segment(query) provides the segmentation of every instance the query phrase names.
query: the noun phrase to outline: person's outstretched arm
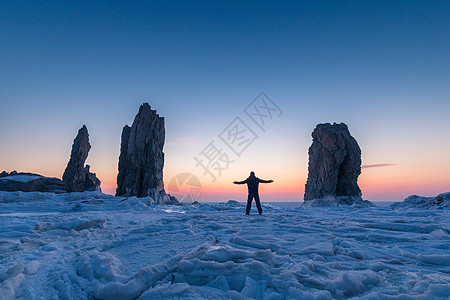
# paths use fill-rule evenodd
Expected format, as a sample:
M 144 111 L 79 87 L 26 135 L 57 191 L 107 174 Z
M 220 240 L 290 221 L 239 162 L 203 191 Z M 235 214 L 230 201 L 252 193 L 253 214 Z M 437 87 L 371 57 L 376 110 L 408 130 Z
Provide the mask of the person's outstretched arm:
M 272 180 L 264 180 L 260 179 L 258 180 L 262 183 L 271 183 L 274 181 Z
M 246 184 L 247 182 L 247 180 L 243 180 L 245 181 L 235 181 L 232 183 L 237 184 Z

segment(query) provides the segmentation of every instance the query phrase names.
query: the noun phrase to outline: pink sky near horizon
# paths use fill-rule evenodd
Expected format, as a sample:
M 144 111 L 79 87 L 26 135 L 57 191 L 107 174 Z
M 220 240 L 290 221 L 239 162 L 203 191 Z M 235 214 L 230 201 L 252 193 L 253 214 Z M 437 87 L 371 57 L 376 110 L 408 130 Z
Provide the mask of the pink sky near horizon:
M 192 123 L 187 119 L 175 120 L 182 125 L 174 127 L 173 111 L 169 110 L 164 113 L 166 124 L 166 133 L 164 179 L 166 190 L 169 181 L 177 174 L 187 172 L 196 175 L 202 183 L 203 196 L 199 201 L 226 201 L 232 199 L 242 201 L 246 200 L 246 187 L 231 184 L 236 180 L 244 180 L 252 169 L 262 179 L 275 179 L 274 183 L 261 185 L 261 196 L 264 201 L 302 201 L 307 176 L 308 160 L 308 149 L 312 141 L 310 134 L 315 125 L 299 123 L 295 114 L 287 115 L 273 122 L 265 133 L 260 133 L 259 138 L 239 157 L 233 157 L 235 161 L 214 184 L 196 165 L 193 159 L 210 140 L 223 129 L 222 124 L 233 117 L 233 113 L 223 116 L 224 121 L 217 119 L 211 129 L 207 126 L 188 128 L 202 124 Z M 386 126 L 383 122 L 373 123 L 353 122 L 348 124 L 351 134 L 356 138 L 362 151 L 363 169 L 358 181 L 364 199 L 371 200 L 400 201 L 412 194 L 431 196 L 450 191 L 450 158 L 447 151 L 450 147 L 450 139 L 437 138 L 427 130 L 414 123 L 393 127 Z M 31 172 L 53 177 L 61 178 L 68 161 L 73 140 L 77 130 L 62 129 L 49 126 L 50 133 L 46 136 L 30 127 L 20 135 L 15 136 L 15 143 L 2 144 L 0 151 L 0 170 Z M 136 111 L 131 108 L 122 121 L 114 121 L 115 128 L 109 129 L 108 134 L 99 134 L 104 124 L 88 126 L 92 148 L 86 162 L 101 181 L 103 193 L 115 194 L 120 144 L 120 131 L 123 124 L 131 124 Z M 442 119 L 435 119 L 435 124 L 428 122 L 429 127 L 443 129 L 437 126 Z M 184 138 L 188 132 L 196 132 L 202 135 Z M 34 139 L 30 144 L 29 140 L 31 135 Z M 289 132 L 284 129 L 291 128 Z

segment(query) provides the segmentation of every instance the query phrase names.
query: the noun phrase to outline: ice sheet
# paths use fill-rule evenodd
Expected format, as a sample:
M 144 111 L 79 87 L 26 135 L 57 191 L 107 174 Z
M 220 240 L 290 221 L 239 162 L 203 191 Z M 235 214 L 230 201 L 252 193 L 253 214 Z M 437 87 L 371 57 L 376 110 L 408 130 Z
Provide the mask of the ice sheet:
M 51 299 L 55 298 L 90 299 L 160 299 L 164 298 L 195 299 L 398 299 L 447 299 L 450 295 L 450 215 L 448 209 L 436 210 L 419 209 L 395 210 L 388 207 L 356 208 L 351 207 L 331 208 L 286 208 L 263 204 L 263 216 L 257 215 L 255 206 L 247 217 L 243 203 L 225 203 L 172 206 L 151 206 L 147 199 L 111 197 L 97 192 L 62 194 L 0 192 L 0 293 L 4 299 Z

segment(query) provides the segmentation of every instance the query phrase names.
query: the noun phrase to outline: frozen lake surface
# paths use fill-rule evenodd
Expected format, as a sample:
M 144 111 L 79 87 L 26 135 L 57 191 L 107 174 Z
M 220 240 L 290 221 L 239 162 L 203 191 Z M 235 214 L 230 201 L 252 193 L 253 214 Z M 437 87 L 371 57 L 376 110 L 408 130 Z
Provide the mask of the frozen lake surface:
M 243 203 L 217 203 L 175 206 L 146 206 L 146 199 L 128 198 L 117 198 L 94 192 L 61 195 L 38 193 L 0 192 L 0 299 L 153 299 L 169 298 L 186 299 L 445 299 L 450 297 L 450 210 L 426 210 L 422 209 L 392 210 L 386 205 L 370 208 L 304 208 L 297 204 L 263 204 L 264 215 L 258 216 L 254 206 L 250 216 L 245 216 Z

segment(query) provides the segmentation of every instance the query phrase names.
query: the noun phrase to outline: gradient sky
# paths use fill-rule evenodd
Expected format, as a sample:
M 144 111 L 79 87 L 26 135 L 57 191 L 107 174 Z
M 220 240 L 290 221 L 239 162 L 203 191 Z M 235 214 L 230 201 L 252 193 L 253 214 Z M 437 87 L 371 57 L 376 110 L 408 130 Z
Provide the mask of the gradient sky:
M 365 200 L 401 200 L 411 194 L 434 195 L 450 190 L 450 1 L 304 1 L 286 2 L 270 1 L 0 1 L 0 170 L 29 171 L 60 178 L 68 161 L 72 143 L 78 129 L 84 124 L 88 127 L 92 148 L 87 162 L 102 181 L 103 192 L 111 193 L 115 190 L 121 131 L 125 124 L 131 125 L 141 103 L 148 102 L 166 121 L 166 134 L 164 179 L 166 184 L 177 174 L 187 172 L 198 176 L 203 186 L 202 201 L 245 200 L 247 188 L 230 184 L 235 180 L 244 180 L 253 169 L 260 178 L 276 180 L 273 184 L 261 186 L 262 201 L 301 201 L 307 176 L 308 148 L 311 143 L 311 133 L 318 122 L 345 122 L 362 149 L 364 165 L 374 165 L 363 169 L 359 182 Z M 212 140 L 236 161 L 213 183 L 196 165 L 194 159 Z M 217 136 L 237 117 L 241 117 L 260 137 L 237 158 Z M 244 114 L 243 109 L 263 90 L 284 112 L 281 116 L 273 119 L 264 133 Z

